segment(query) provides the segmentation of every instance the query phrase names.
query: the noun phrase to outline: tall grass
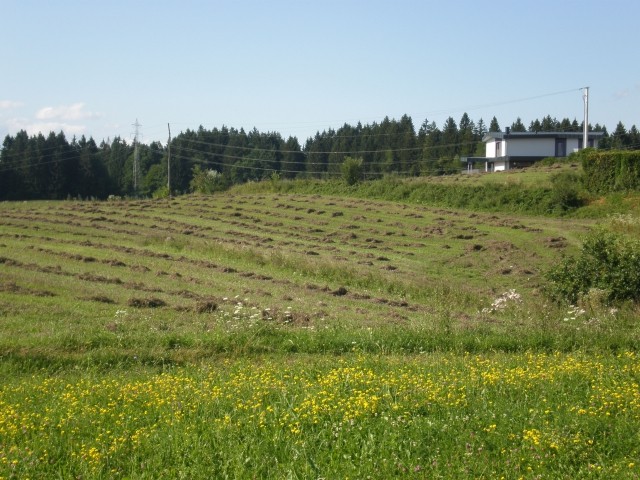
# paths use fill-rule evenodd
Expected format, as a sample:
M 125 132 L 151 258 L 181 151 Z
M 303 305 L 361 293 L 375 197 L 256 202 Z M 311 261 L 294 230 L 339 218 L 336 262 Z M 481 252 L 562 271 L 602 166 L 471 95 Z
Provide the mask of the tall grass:
M 520 185 L 514 184 L 503 185 L 492 183 L 475 185 L 440 183 L 425 181 L 415 182 L 389 177 L 384 179 L 373 180 L 349 186 L 339 181 L 283 181 L 275 187 L 276 191 L 286 193 L 318 194 L 347 196 L 413 203 L 416 204 L 497 212 L 501 211 L 518 212 L 529 214 L 547 215 L 562 212 L 555 202 L 552 188 L 542 188 L 538 187 L 524 188 Z M 261 182 L 235 187 L 233 191 L 245 193 L 262 193 L 273 190 L 274 186 L 268 182 Z

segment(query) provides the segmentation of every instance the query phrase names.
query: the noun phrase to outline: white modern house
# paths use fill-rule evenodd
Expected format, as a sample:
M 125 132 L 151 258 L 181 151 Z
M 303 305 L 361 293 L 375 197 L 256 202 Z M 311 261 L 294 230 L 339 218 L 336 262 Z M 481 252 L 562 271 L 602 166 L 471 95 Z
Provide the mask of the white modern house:
M 507 127 L 506 132 L 488 132 L 483 139 L 485 143 L 485 157 L 462 157 L 461 161 L 468 172 L 474 172 L 483 171 L 487 172 L 500 171 L 527 167 L 544 158 L 551 157 L 564 157 L 583 148 L 583 132 L 511 132 Z M 597 148 L 599 139 L 605 134 L 601 132 L 589 132 L 588 137 L 588 147 Z

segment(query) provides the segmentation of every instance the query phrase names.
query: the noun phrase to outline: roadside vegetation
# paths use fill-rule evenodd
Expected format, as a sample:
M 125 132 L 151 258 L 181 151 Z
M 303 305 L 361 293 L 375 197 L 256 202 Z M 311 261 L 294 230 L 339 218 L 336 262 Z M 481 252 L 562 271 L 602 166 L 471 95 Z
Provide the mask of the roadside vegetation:
M 571 162 L 504 174 L 446 177 L 436 180 L 386 178 L 362 182 L 356 158 L 342 173 L 354 182 L 272 179 L 235 187 L 224 193 L 149 200 L 0 202 L 0 478 L 636 478 L 640 473 L 640 395 L 638 361 L 640 307 L 636 293 L 639 221 L 637 193 L 617 192 L 591 195 L 583 187 L 581 166 Z

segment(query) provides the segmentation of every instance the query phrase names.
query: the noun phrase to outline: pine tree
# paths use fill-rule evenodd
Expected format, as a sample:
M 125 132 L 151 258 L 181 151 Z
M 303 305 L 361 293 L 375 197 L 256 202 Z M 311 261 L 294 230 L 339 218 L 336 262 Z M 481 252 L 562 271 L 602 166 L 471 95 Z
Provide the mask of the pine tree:
M 640 149 L 640 130 L 639 132 L 635 125 L 632 125 L 628 132 L 629 144 L 629 148 L 635 150 Z
M 296 137 L 292 137 L 290 136 L 285 143 L 284 146 L 285 153 L 283 154 L 281 174 L 283 178 L 293 178 L 304 172 L 305 168 L 305 159 L 300 145 Z
M 433 121 L 425 126 L 425 140 L 422 149 L 421 173 L 428 175 L 434 174 L 437 168 L 437 162 L 440 156 L 440 147 L 442 139 L 442 132 L 437 127 L 436 123 Z
M 446 160 L 452 160 L 459 152 L 459 133 L 457 125 L 455 121 L 452 117 L 448 117 L 443 127 L 442 136 L 441 159 Z
M 542 131 L 546 132 L 550 132 L 557 131 L 559 128 L 559 123 L 556 118 L 552 118 L 549 114 L 542 119 L 541 126 Z
M 538 132 L 542 131 L 542 126 L 539 120 L 537 118 L 536 120 L 531 122 L 529 126 L 529 132 Z
M 414 126 L 411 117 L 403 114 L 398 125 L 399 129 L 399 136 L 397 144 L 399 163 L 401 171 L 413 175 L 419 175 L 419 170 L 417 162 L 416 137 Z
M 480 118 L 475 127 L 474 132 L 477 141 L 481 141 L 487 132 L 487 129 L 485 124 L 482 118 Z
M 476 140 L 474 132 L 475 128 L 473 121 L 471 121 L 466 111 L 461 118 L 459 126 L 459 133 L 460 147 L 459 152 L 460 156 L 471 156 L 476 148 Z
M 501 132 L 500 126 L 499 126 L 497 118 L 494 116 L 491 121 L 489 127 L 489 131 L 492 132 Z
M 524 124 L 522 122 L 520 117 L 517 117 L 517 119 L 511 126 L 511 132 L 526 132 L 526 128 Z
M 621 149 L 626 147 L 630 145 L 630 139 L 625 127 L 622 122 L 618 122 L 616 128 L 611 136 L 611 148 L 616 149 Z

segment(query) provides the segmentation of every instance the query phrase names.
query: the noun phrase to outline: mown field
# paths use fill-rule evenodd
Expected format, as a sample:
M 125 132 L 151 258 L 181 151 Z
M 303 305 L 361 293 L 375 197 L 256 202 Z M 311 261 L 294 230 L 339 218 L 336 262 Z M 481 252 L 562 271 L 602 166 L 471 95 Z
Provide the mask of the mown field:
M 231 193 L 160 200 L 0 203 L 0 478 L 636 478 L 640 472 L 640 386 L 638 308 L 632 304 L 609 306 L 593 301 L 574 306 L 552 303 L 545 294 L 545 272 L 565 255 L 578 252 L 581 238 L 595 225 L 620 229 L 621 218 L 586 219 L 519 215 L 313 194 L 237 191 Z

